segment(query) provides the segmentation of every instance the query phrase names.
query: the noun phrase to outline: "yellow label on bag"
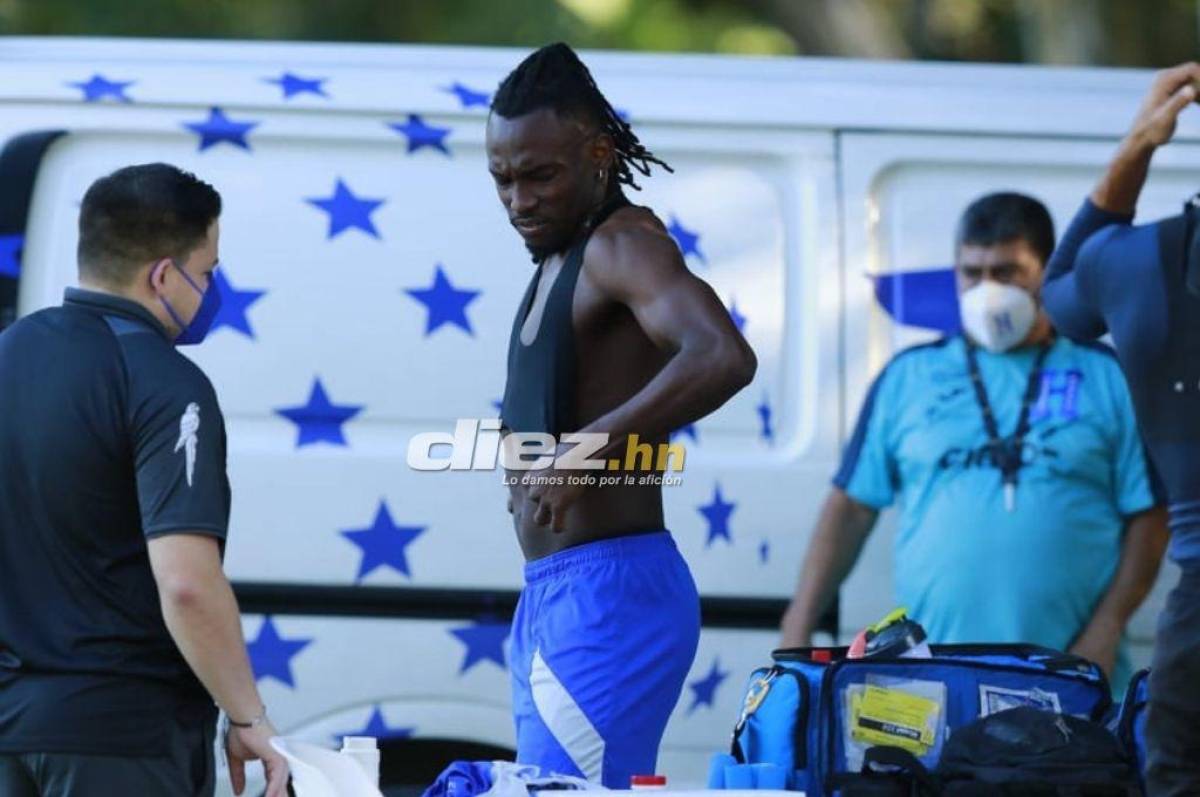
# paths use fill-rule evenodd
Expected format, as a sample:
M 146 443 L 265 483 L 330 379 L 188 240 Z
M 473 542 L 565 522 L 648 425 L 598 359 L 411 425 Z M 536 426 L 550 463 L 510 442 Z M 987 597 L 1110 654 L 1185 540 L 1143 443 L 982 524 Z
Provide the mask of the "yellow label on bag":
M 941 706 L 938 701 L 899 690 L 867 685 L 862 694 L 853 696 L 851 702 L 851 738 L 862 743 L 895 746 L 923 756 L 933 746 Z

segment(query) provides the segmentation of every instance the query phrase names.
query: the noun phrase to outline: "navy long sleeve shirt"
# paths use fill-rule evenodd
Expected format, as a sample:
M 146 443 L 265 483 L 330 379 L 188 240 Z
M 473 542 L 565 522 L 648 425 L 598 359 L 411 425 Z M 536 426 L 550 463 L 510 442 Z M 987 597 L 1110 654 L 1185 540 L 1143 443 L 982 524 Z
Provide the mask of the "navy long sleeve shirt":
M 1044 304 L 1058 330 L 1069 337 L 1087 339 L 1110 333 L 1132 394 L 1141 431 L 1168 497 L 1172 535 L 1170 555 L 1176 562 L 1200 562 L 1200 298 L 1188 292 L 1185 282 L 1187 268 L 1182 235 L 1183 216 L 1177 216 L 1150 224 L 1133 226 L 1131 216 L 1103 211 L 1088 200 L 1076 214 L 1048 264 L 1043 293 Z

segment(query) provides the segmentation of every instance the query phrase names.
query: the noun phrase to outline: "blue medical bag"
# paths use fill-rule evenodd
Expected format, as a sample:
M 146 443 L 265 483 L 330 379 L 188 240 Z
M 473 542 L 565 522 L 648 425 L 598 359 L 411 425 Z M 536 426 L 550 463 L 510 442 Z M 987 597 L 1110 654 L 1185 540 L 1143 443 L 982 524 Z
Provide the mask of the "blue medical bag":
M 810 795 L 834 794 L 830 779 L 834 774 L 859 771 L 866 750 L 875 744 L 869 740 L 895 733 L 897 739 L 910 731 L 904 725 L 870 717 L 866 706 L 888 706 L 902 718 L 915 707 L 926 712 L 926 733 L 907 740 L 922 763 L 932 771 L 949 733 L 983 716 L 1019 705 L 1032 705 L 1093 720 L 1102 720 L 1111 703 L 1108 682 L 1099 667 L 1080 657 L 1037 646 L 1004 644 L 931 645 L 932 658 L 846 658 L 847 648 L 803 648 L 776 650 L 771 665 L 754 671 L 748 684 L 742 710 L 733 733 L 731 753 L 741 763 L 773 763 L 790 772 L 788 788 L 805 791 Z

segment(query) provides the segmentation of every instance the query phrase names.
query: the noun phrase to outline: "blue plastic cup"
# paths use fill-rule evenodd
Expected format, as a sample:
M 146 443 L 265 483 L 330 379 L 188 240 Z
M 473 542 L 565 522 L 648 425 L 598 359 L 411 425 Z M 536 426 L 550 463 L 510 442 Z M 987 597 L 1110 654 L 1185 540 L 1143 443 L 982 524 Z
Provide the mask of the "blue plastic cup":
M 725 777 L 724 775 L 726 766 L 737 766 L 736 759 L 731 755 L 727 753 L 717 753 L 712 755 L 710 762 L 707 785 L 707 789 L 721 789 L 725 788 Z
M 787 789 L 787 771 L 779 765 L 770 763 L 751 764 L 756 789 L 781 790 Z
M 726 765 L 724 772 L 724 788 L 731 790 L 749 790 L 755 788 L 754 769 L 752 765 L 744 764 Z

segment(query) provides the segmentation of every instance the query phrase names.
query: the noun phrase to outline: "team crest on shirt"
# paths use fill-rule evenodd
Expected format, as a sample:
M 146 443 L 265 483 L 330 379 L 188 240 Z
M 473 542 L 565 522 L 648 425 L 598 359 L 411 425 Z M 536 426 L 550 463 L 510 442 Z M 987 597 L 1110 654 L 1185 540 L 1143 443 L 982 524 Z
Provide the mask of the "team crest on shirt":
M 198 403 L 192 402 L 187 405 L 180 419 L 180 435 L 174 449 L 175 453 L 184 450 L 186 466 L 186 477 L 189 488 L 192 486 L 198 441 L 198 432 L 200 424 L 200 409 Z

